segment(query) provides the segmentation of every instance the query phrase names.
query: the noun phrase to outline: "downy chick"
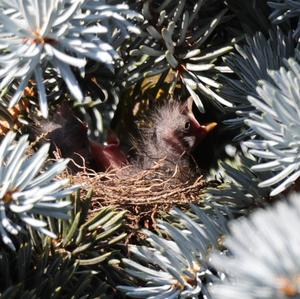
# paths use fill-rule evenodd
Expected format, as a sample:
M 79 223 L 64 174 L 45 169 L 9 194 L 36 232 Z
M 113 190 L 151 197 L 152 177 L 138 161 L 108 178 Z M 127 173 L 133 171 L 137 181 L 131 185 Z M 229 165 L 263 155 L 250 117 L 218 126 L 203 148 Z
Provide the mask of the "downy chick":
M 71 158 L 77 164 L 82 165 L 84 159 L 88 165 L 91 158 L 89 151 L 89 142 L 87 134 L 87 126 L 75 115 L 70 107 L 66 103 L 62 103 L 57 109 L 53 115 L 48 119 L 35 119 L 33 127 L 30 130 L 30 134 L 33 141 L 38 140 L 43 143 L 49 141 L 51 145 L 50 152 L 51 155 L 53 151 L 58 150 L 63 158 Z M 72 170 L 77 171 L 77 167 L 72 163 L 68 164 Z
M 180 181 L 189 179 L 196 175 L 195 170 L 195 163 L 191 163 L 191 152 L 216 125 L 216 123 L 211 123 L 205 126 L 199 124 L 192 111 L 192 100 L 190 97 L 185 103 L 174 102 L 167 104 L 159 108 L 152 116 L 153 127 L 141 131 L 141 141 L 137 143 L 136 149 L 137 151 L 137 158 L 131 162 L 141 169 L 147 169 L 151 167 L 158 161 L 162 161 L 162 167 L 163 173 L 170 175 L 177 170 L 177 177 Z

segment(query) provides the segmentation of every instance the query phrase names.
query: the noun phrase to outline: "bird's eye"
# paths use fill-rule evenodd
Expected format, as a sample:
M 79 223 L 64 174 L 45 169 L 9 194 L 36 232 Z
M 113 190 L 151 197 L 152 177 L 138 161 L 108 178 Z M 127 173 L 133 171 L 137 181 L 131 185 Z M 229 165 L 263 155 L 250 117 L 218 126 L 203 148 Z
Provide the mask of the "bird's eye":
M 186 130 L 190 129 L 190 125 L 191 125 L 189 121 L 187 122 L 186 122 L 184 127 L 185 127 Z

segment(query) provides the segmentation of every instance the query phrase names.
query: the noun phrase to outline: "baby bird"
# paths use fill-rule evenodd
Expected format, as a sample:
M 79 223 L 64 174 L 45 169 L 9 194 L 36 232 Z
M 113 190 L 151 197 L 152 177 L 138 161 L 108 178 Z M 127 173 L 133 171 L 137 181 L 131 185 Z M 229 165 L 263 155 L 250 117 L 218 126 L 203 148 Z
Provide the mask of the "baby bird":
M 177 169 L 179 180 L 186 180 L 193 176 L 194 163 L 192 163 L 191 152 L 216 125 L 216 123 L 211 123 L 207 125 L 200 125 L 192 111 L 192 106 L 193 102 L 190 97 L 186 102 L 182 103 L 176 102 L 169 103 L 157 109 L 152 117 L 153 127 L 141 131 L 141 140 L 136 144 L 137 152 L 137 157 L 133 162 L 139 169 L 148 169 L 154 165 L 157 161 L 162 161 L 162 167 L 163 173 L 173 174 Z
M 33 124 L 29 129 L 30 136 L 33 141 L 39 140 L 41 143 L 50 142 L 51 147 L 50 150 L 50 154 L 57 150 L 58 150 L 62 157 L 66 158 L 70 158 L 77 164 L 81 165 L 83 159 L 88 162 L 91 158 L 89 151 L 89 140 L 87 134 L 88 130 L 86 125 L 73 113 L 71 108 L 65 103 L 62 103 L 57 109 L 50 119 L 34 119 Z M 77 171 L 77 167 L 72 162 L 68 165 L 72 170 Z

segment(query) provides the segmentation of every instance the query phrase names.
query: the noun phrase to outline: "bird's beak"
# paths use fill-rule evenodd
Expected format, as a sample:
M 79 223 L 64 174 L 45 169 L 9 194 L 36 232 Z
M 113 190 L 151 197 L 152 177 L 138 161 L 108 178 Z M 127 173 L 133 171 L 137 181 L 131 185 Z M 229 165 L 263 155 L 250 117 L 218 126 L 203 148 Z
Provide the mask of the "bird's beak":
M 201 125 L 196 118 L 192 110 L 193 102 L 193 101 L 192 97 L 189 97 L 182 105 L 181 109 L 183 114 L 187 115 L 192 125 L 192 131 L 195 136 L 197 136 L 200 140 L 203 138 L 217 126 L 217 123 L 215 122 L 208 123 L 204 125 Z
M 107 134 L 107 138 L 106 145 L 107 147 L 111 146 L 115 147 L 119 147 L 120 145 L 120 141 L 117 135 L 110 129 L 109 129 Z
M 108 133 L 107 142 L 103 145 L 94 141 L 90 140 L 90 149 L 92 156 L 96 163 L 97 168 L 102 171 L 111 168 L 116 169 L 121 167 L 127 163 L 127 158 L 121 149 L 120 142 L 116 134 L 115 135 L 112 131 Z
M 192 134 L 197 137 L 196 138 L 195 145 L 193 146 L 196 146 L 217 126 L 217 123 L 215 122 L 211 122 L 204 125 L 200 125 L 198 121 L 197 123 L 194 123 L 193 133 Z
M 205 132 L 207 134 L 213 130 L 217 125 L 217 124 L 216 122 L 212 122 L 201 126 L 202 128 Z
M 215 122 L 211 122 L 204 125 L 201 125 L 196 118 L 193 113 L 194 112 L 190 112 L 187 114 L 192 125 L 192 134 L 193 134 L 199 138 L 198 142 L 199 141 L 203 139 L 203 138 L 217 126 L 217 123 Z

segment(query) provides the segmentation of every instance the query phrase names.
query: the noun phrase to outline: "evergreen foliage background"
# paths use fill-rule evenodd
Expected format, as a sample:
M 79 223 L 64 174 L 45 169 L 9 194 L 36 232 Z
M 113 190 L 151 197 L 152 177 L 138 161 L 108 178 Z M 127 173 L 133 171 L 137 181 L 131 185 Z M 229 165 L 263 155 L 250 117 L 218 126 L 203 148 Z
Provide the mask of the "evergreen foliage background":
M 0 298 L 148 298 L 300 298 L 300 242 L 299 238 L 300 216 L 299 179 L 300 175 L 300 56 L 299 48 L 300 24 L 300 0 L 178 0 L 139 0 L 135 1 L 105 0 L 1 0 L 0 5 L 0 122 L 1 136 L 0 159 Z M 127 239 L 130 229 L 125 209 L 107 206 L 91 213 L 93 192 L 75 184 L 71 173 L 65 171 L 69 160 L 50 158 L 49 144 L 38 145 L 27 140 L 35 119 L 51 118 L 65 102 L 77 117 L 87 124 L 89 139 L 104 143 L 111 128 L 119 134 L 122 144 L 129 145 L 129 136 L 138 130 L 137 122 L 147 122 L 147 112 L 163 102 L 170 101 L 173 97 L 182 100 L 192 97 L 199 122 L 217 121 L 218 127 L 195 152 L 195 158 L 209 179 L 214 178 L 219 183 L 205 189 L 195 204 L 182 210 L 175 206 L 167 213 L 157 215 L 156 226 L 141 230 L 146 239 Z

